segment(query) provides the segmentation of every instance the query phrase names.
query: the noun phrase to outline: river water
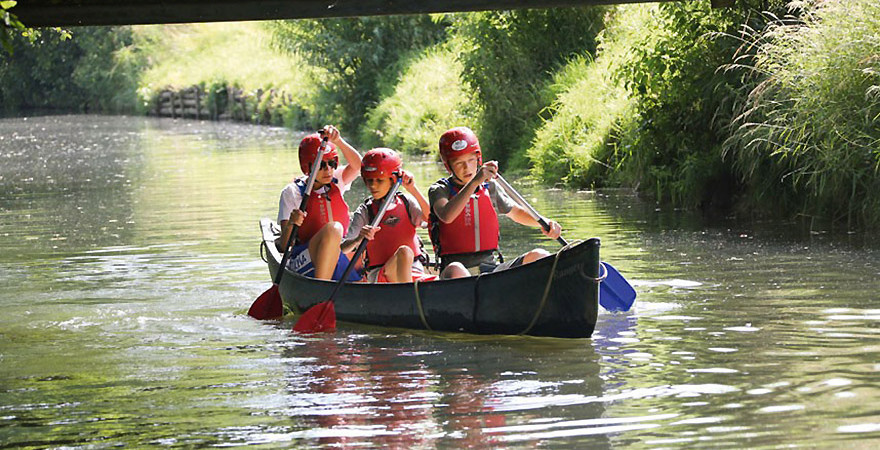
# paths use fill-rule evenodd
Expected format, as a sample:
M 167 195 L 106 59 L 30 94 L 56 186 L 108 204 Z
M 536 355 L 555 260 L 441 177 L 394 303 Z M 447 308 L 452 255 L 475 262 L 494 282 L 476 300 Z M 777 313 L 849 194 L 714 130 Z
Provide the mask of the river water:
M 279 191 L 298 172 L 295 146 L 300 135 L 284 129 L 220 123 L 95 116 L 56 116 L 0 120 L 0 448 L 211 447 L 451 447 L 562 448 L 775 447 L 866 448 L 880 444 L 880 327 L 880 243 L 870 235 L 830 233 L 777 222 L 706 222 L 695 214 L 658 208 L 624 192 L 569 192 L 515 183 L 539 211 L 561 222 L 569 239 L 601 237 L 603 258 L 616 266 L 639 291 L 636 306 L 630 313 L 601 313 L 593 339 L 480 336 L 366 327 L 345 323 L 332 335 L 300 336 L 289 331 L 295 319 L 260 324 L 245 314 L 252 301 L 272 283 L 259 254 L 259 217 L 276 217 Z M 503 248 L 509 256 L 539 245 L 552 250 L 556 243 L 504 219 Z M 442 173 L 438 164 L 429 160 L 407 163 L 424 189 Z M 351 205 L 365 194 L 359 180 L 347 199 Z

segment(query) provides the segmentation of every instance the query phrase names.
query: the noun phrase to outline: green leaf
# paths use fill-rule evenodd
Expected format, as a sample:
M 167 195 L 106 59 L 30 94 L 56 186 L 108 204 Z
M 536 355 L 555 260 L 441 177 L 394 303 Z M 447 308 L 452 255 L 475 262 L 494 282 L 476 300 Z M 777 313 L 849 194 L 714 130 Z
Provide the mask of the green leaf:
M 17 2 L 18 1 L 10 0 L 6 0 L 4 1 L 0 1 L 0 8 L 7 10 L 12 8 L 12 7 L 16 6 Z

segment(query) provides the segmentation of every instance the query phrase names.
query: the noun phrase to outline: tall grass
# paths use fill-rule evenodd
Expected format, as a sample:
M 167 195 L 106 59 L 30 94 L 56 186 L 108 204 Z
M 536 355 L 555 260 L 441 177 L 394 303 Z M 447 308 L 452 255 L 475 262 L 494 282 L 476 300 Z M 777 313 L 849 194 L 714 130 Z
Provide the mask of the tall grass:
M 845 221 L 851 224 L 880 224 L 880 113 L 880 4 L 874 0 L 848 0 L 850 1 L 792 2 L 791 9 L 799 17 L 775 20 L 766 29 L 753 32 L 748 43 L 755 47 L 754 58 L 744 60 L 755 77 L 745 106 L 735 121 L 732 136 L 725 145 L 743 176 L 754 188 L 753 202 L 766 208 L 769 204 L 834 222 Z M 784 197 L 759 195 L 764 192 L 786 192 Z
M 450 128 L 464 125 L 472 126 L 478 112 L 475 104 L 471 103 L 472 94 L 460 78 L 462 66 L 450 44 L 440 44 L 411 60 L 394 86 L 394 92 L 386 97 L 369 112 L 362 133 L 362 141 L 365 146 L 387 146 L 410 153 L 435 153 L 440 134 Z
M 633 102 L 621 78 L 615 75 L 626 52 L 642 38 L 644 26 L 650 22 L 651 12 L 657 6 L 637 5 L 609 10 L 606 27 L 597 37 L 598 43 L 595 60 L 587 53 L 575 57 L 554 75 L 553 83 L 549 87 L 555 98 L 548 110 L 550 116 L 537 131 L 527 155 L 532 165 L 531 174 L 548 183 L 583 187 L 607 184 L 609 178 L 626 163 L 623 153 L 616 152 L 619 127 L 633 114 Z

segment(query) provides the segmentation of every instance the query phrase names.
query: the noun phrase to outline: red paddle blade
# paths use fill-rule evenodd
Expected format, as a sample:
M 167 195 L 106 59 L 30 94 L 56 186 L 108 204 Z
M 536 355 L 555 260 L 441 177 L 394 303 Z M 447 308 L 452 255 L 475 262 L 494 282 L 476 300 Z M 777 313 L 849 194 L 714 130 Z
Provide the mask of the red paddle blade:
M 259 320 L 264 320 L 280 318 L 283 314 L 283 305 L 278 286 L 274 284 L 259 296 L 254 302 L 248 311 L 248 315 Z
M 304 312 L 293 327 L 293 331 L 301 333 L 310 333 L 329 332 L 335 330 L 336 326 L 336 317 L 334 303 L 331 301 L 326 301 L 316 305 Z

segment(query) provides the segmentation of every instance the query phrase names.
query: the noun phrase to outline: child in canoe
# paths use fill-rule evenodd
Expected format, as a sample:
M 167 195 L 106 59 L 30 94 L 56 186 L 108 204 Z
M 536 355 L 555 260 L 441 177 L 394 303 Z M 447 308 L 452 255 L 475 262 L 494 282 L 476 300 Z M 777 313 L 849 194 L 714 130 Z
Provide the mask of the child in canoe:
M 415 184 L 411 173 L 402 169 L 402 159 L 396 151 L 386 148 L 376 148 L 367 152 L 362 159 L 361 176 L 371 196 L 355 210 L 341 247 L 344 252 L 349 252 L 359 245 L 363 239 L 367 239 L 365 269 L 365 282 L 411 282 L 417 279 L 426 281 L 434 277 L 426 275 L 425 266 L 427 259 L 416 230 L 427 218 L 428 202 Z M 376 228 L 370 226 L 398 177 L 402 177 L 402 185 L 409 193 L 397 192 Z
M 287 242 L 294 224 L 299 226 L 288 265 L 290 269 L 298 273 L 320 279 L 339 279 L 348 264 L 348 258 L 340 252 L 340 243 L 349 222 L 349 209 L 343 197 L 362 167 L 360 153 L 341 137 L 337 128 L 327 125 L 319 132 L 304 137 L 299 146 L 299 161 L 303 176 L 297 178 L 282 190 L 279 205 L 278 221 L 282 230 L 281 238 L 275 243 L 281 247 Z M 308 177 L 319 152 L 323 136 L 328 138 L 327 146 L 318 170 L 305 212 L 299 210 L 304 195 Z M 342 152 L 348 164 L 340 166 L 338 149 Z M 353 270 L 351 280 L 358 279 Z
M 523 208 L 496 186 L 494 179 L 498 171 L 498 164 L 495 160 L 483 163 L 481 149 L 476 135 L 468 127 L 458 127 L 446 131 L 439 140 L 439 150 L 441 159 L 451 176 L 439 180 L 429 188 L 430 210 L 430 237 L 440 260 L 441 278 L 453 278 L 478 274 L 482 271 L 497 271 L 529 263 L 550 254 L 544 249 L 535 249 L 503 264 L 497 264 L 495 258 L 498 247 L 499 235 L 498 213 L 505 214 L 514 221 L 524 225 L 541 227 L 539 223 Z M 561 227 L 557 222 L 550 220 L 550 231 L 541 231 L 547 236 L 554 239 L 561 235 Z

